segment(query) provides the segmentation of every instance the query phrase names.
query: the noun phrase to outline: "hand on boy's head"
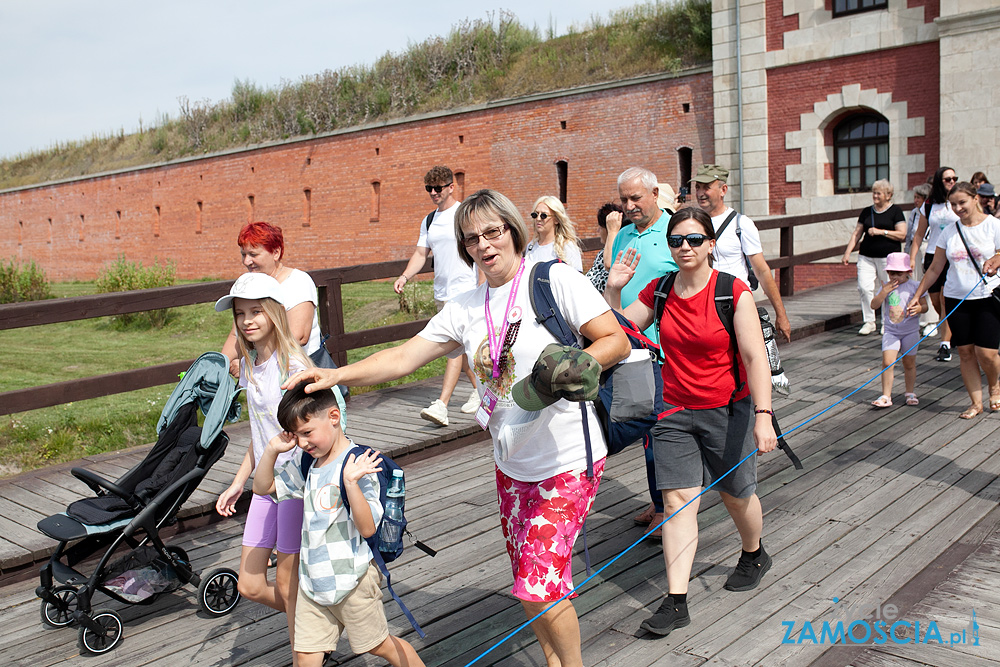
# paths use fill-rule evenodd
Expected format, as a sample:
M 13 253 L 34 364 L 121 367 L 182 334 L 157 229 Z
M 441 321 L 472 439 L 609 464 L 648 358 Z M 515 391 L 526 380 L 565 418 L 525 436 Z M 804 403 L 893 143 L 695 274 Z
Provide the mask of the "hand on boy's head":
M 331 388 L 337 384 L 334 375 L 338 369 L 330 369 L 310 368 L 299 372 L 291 376 L 281 385 L 281 389 L 286 390 L 291 389 L 301 382 L 306 381 L 311 382 L 305 388 L 306 394 L 322 389 Z
M 352 453 L 348 458 L 344 465 L 344 477 L 345 481 L 356 483 L 364 476 L 370 474 L 374 474 L 381 471 L 381 465 L 382 461 L 380 454 L 377 450 L 368 449 L 362 456 L 355 457 Z

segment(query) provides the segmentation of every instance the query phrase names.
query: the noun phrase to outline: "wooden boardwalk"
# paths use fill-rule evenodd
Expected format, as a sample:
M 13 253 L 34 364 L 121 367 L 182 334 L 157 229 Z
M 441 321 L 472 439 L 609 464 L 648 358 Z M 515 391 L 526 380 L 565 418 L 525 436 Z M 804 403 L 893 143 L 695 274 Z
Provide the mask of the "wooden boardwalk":
M 995 563 L 1000 552 L 1000 438 L 1000 414 L 962 422 L 956 416 L 968 403 L 956 363 L 935 363 L 931 338 L 917 357 L 919 406 L 875 410 L 867 404 L 879 393 L 876 381 L 791 434 L 788 439 L 806 467 L 798 472 L 777 452 L 760 460 L 760 493 L 765 512 L 764 542 L 775 563 L 758 589 L 743 594 L 724 591 L 721 586 L 738 557 L 739 540 L 715 493 L 703 497 L 700 542 L 690 590 L 691 625 L 663 638 L 650 637 L 638 626 L 658 605 L 666 583 L 659 543 L 642 542 L 584 586 L 577 600 L 586 665 L 933 665 L 950 666 L 1000 664 L 1000 597 Z M 464 666 L 524 622 L 520 606 L 510 595 L 510 572 L 497 517 L 492 458 L 486 442 L 435 448 L 402 458 L 408 479 L 407 515 L 413 532 L 440 552 L 433 559 L 411 548 L 392 567 L 396 587 L 429 635 L 419 641 L 390 599 L 386 607 L 392 630 L 410 639 L 428 665 Z M 201 617 L 189 587 L 164 596 L 149 606 L 99 605 L 120 610 L 126 624 L 123 645 L 109 656 L 78 656 L 75 629 L 47 630 L 39 621 L 34 574 L 22 568 L 2 583 L 0 665 L 289 665 L 284 616 L 246 601 L 222 620 Z M 859 338 L 852 327 L 794 342 L 781 348 L 793 395 L 774 401 L 785 431 L 820 412 L 879 371 L 879 336 Z M 610 459 L 588 526 L 591 559 L 598 568 L 642 537 L 630 518 L 647 504 L 641 450 L 634 448 Z M 897 620 L 921 625 L 920 640 L 933 623 L 945 640 L 966 629 L 966 643 L 820 643 L 822 622 L 848 624 L 894 604 Z M 186 549 L 197 569 L 237 565 L 242 524 L 229 520 L 184 532 L 170 542 Z M 545 664 L 530 629 L 524 629 L 476 664 L 514 666 Z M 348 409 L 350 431 L 393 422 L 402 411 L 387 398 L 373 397 L 365 410 L 359 401 Z M 36 506 L 38 514 L 61 510 L 74 491 L 46 481 L 53 488 L 50 506 Z M 345 642 L 328 664 L 375 665 L 379 660 L 351 656 Z M 28 508 L 4 497 L 4 530 Z M 822 289 L 811 295 L 819 307 L 837 308 L 834 297 Z M 857 294 L 839 287 L 841 311 Z M 577 583 L 586 578 L 581 557 L 574 562 Z M 978 645 L 969 626 L 975 609 Z M 807 623 L 816 630 L 816 641 L 801 629 Z M 223 484 L 232 472 L 219 470 Z

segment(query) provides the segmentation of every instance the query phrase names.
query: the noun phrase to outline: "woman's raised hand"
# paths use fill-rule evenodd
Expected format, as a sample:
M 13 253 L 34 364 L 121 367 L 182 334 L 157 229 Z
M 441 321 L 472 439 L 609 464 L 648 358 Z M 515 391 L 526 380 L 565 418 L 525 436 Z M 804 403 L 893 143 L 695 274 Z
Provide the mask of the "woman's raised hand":
M 614 262 L 610 268 L 607 283 L 608 288 L 620 290 L 629 282 L 634 275 L 640 259 L 642 255 L 634 248 L 630 248 L 619 253 Z
M 606 219 L 606 226 L 608 233 L 612 236 L 616 234 L 621 228 L 623 216 L 621 212 L 615 211 L 608 212 Z

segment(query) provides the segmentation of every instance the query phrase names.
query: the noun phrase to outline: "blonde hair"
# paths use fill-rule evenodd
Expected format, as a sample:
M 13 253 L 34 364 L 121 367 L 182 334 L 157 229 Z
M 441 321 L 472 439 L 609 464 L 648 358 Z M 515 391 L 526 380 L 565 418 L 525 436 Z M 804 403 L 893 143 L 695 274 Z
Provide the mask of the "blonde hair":
M 874 192 L 879 191 L 884 193 L 891 201 L 894 195 L 894 188 L 888 180 L 884 179 L 879 179 L 874 182 L 871 189 Z
M 292 358 L 298 361 L 305 369 L 315 366 L 291 333 L 286 311 L 283 305 L 271 298 L 263 298 L 259 300 L 265 314 L 272 323 L 276 342 L 276 347 L 281 378 L 286 380 L 289 375 L 289 365 Z M 253 378 L 253 371 L 254 359 L 250 351 L 254 349 L 252 344 L 244 338 L 242 331 L 237 325 L 237 347 L 244 365 L 249 382 L 255 382 Z M 236 314 L 234 298 L 232 310 L 235 323 Z
M 545 205 L 552 213 L 554 220 L 554 250 L 557 257 L 566 262 L 565 254 L 567 246 L 574 245 L 579 251 L 580 245 L 574 224 L 569 217 L 562 202 L 554 196 L 544 196 L 535 201 L 533 208 L 537 208 L 539 204 Z

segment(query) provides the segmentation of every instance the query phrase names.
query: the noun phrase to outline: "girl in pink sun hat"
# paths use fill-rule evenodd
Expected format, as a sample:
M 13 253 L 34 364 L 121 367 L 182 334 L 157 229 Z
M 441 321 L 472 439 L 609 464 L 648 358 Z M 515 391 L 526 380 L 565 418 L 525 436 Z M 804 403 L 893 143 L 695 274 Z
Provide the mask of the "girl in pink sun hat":
M 892 390 L 895 372 L 891 368 L 900 353 L 904 353 L 902 364 L 904 370 L 905 400 L 907 405 L 916 406 L 918 402 L 915 392 L 917 342 L 920 338 L 919 315 L 929 309 L 926 297 L 921 298 L 919 311 L 912 314 L 907 314 L 907 305 L 916 293 L 919 286 L 912 278 L 912 270 L 909 254 L 901 252 L 889 253 L 886 259 L 886 270 L 889 280 L 873 298 L 871 304 L 872 309 L 884 308 L 884 330 L 882 340 L 882 366 L 884 370 L 881 376 L 882 394 L 871 404 L 879 409 L 892 406 Z

